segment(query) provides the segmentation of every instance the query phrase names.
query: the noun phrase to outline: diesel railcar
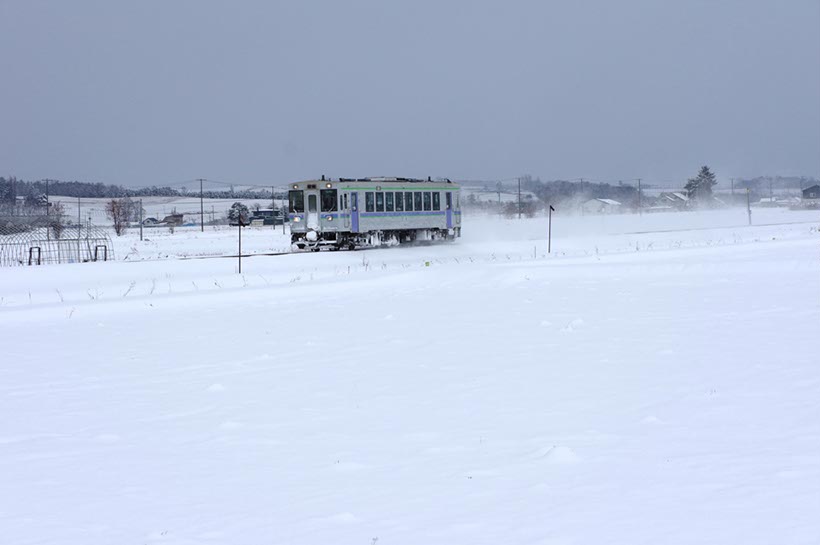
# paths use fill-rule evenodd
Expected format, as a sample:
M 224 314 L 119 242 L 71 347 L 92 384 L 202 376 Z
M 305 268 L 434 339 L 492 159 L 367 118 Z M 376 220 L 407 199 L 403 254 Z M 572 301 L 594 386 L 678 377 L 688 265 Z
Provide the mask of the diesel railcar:
M 425 240 L 448 240 L 460 237 L 461 230 L 460 188 L 449 180 L 440 181 L 387 177 L 331 180 L 324 177 L 320 179 L 293 183 L 289 191 L 289 216 L 292 244 L 295 249 L 317 251 L 322 248 L 335 249 L 352 249 Z

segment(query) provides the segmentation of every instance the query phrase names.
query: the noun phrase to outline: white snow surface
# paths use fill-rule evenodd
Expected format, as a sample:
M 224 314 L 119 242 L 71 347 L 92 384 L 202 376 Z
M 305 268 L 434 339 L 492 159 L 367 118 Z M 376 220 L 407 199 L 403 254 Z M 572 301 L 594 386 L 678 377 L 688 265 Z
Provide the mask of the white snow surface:
M 553 253 L 547 254 L 545 218 L 511 221 L 465 216 L 464 237 L 453 244 L 247 258 L 237 275 L 235 259 L 172 259 L 179 255 L 235 253 L 231 230 L 184 231 L 142 243 L 133 232 L 116 241 L 118 262 L 0 269 L 0 484 L 0 542 L 12 544 L 566 544 L 817 543 L 820 535 L 820 213 L 759 210 L 748 228 L 744 211 L 571 218 L 553 215 Z M 256 254 L 287 246 L 280 229 L 246 230 L 243 240 Z

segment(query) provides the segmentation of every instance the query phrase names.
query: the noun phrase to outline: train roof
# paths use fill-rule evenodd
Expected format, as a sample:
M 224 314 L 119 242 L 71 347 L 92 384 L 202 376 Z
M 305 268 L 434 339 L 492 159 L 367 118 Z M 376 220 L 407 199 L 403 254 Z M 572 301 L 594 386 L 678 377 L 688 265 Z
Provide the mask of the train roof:
M 450 179 L 444 178 L 440 178 L 433 180 L 430 176 L 426 179 L 420 179 L 400 177 L 367 177 L 365 178 L 339 178 L 338 182 L 364 182 L 368 181 L 373 182 L 399 182 L 422 183 L 430 182 L 445 183 L 453 183 Z
M 323 176 L 321 179 L 311 180 L 307 180 L 295 183 L 333 182 L 368 182 L 377 183 L 390 182 L 413 183 L 443 183 L 456 185 L 449 178 L 441 178 L 433 179 L 429 177 L 426 179 L 421 179 L 402 177 L 374 177 L 352 178 L 339 178 L 335 179 L 331 178 L 327 178 Z

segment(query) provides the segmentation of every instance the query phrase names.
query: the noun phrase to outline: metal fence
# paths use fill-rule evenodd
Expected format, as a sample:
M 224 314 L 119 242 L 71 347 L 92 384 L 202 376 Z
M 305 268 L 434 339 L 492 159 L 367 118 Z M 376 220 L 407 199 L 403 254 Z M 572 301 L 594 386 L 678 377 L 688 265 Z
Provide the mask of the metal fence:
M 29 266 L 49 264 L 93 262 L 110 260 L 114 258 L 113 246 L 105 229 L 88 224 L 65 224 L 48 216 L 0 216 L 0 266 Z

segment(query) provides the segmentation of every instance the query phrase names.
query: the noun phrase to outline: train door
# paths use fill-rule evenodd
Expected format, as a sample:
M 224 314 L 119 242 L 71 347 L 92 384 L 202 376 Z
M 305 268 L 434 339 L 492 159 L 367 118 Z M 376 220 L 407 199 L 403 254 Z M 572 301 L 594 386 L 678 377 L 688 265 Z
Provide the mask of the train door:
M 318 195 L 314 191 L 307 194 L 307 214 L 306 225 L 308 229 L 319 229 Z
M 359 232 L 359 216 L 358 195 L 357 191 L 350 194 L 351 200 L 351 232 Z
M 340 205 L 341 212 L 340 216 L 343 220 L 343 223 L 345 230 L 349 230 L 350 226 L 350 218 L 349 197 L 349 193 L 346 192 L 341 194 L 341 207 Z
M 448 229 L 453 229 L 453 207 L 452 192 L 447 191 L 446 194 L 446 225 Z
M 461 220 L 460 197 L 460 193 L 456 191 L 454 208 L 455 212 L 455 223 L 460 226 Z

